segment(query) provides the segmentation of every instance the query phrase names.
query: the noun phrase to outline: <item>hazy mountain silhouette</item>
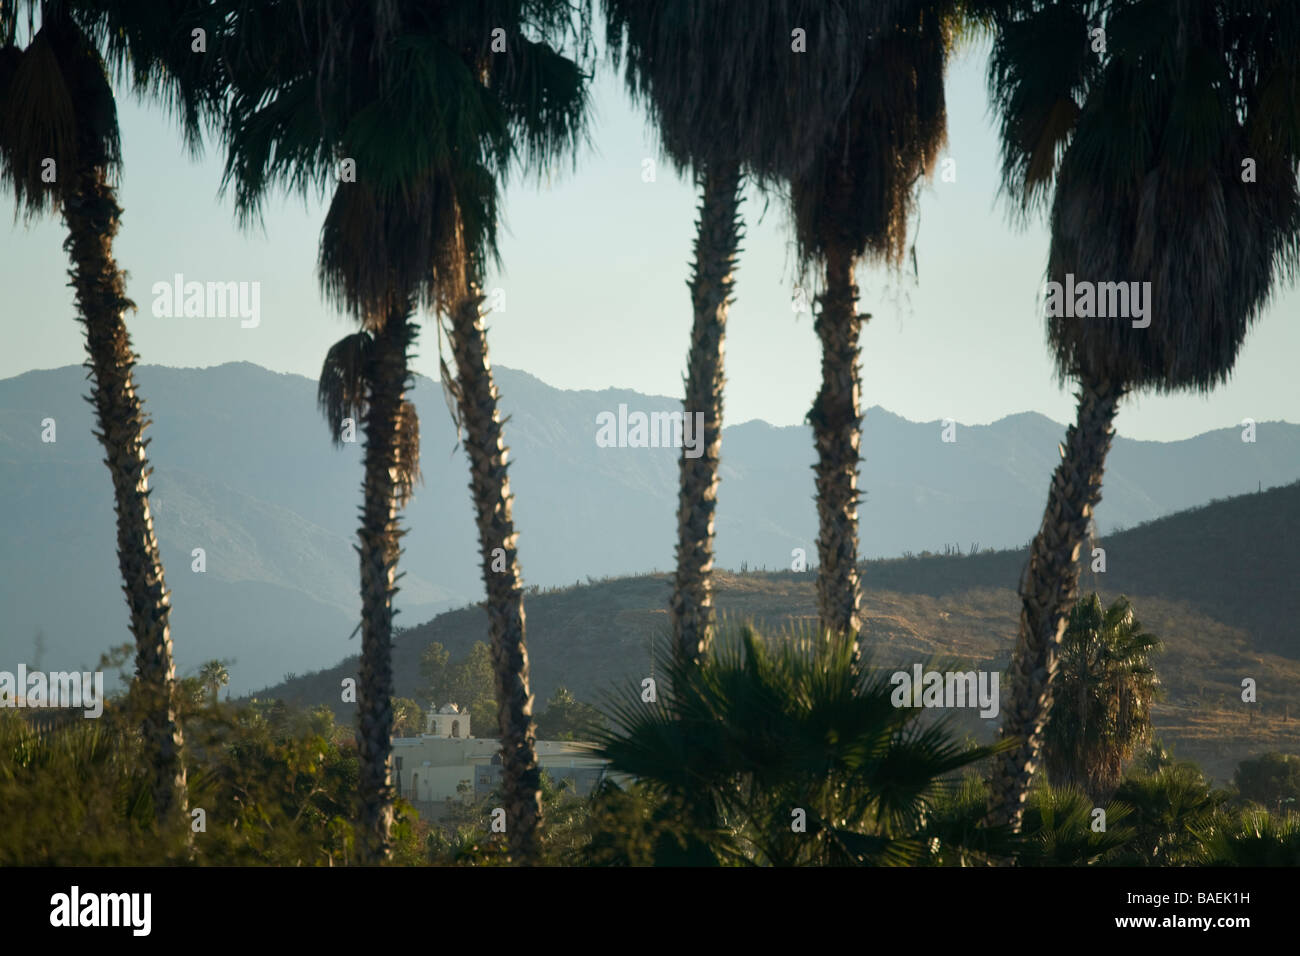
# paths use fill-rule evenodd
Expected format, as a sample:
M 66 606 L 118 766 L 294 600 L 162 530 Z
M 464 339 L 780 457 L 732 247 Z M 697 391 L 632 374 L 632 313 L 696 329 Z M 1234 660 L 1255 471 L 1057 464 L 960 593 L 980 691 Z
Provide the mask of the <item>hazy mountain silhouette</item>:
M 1156 732 L 1181 759 L 1193 759 L 1218 779 L 1227 780 L 1239 760 L 1271 750 L 1294 752 L 1300 743 L 1300 590 L 1293 585 L 1300 562 L 1300 487 L 1300 483 L 1219 501 L 1096 539 L 1108 558 L 1105 573 L 1093 573 L 1091 554 L 1083 555 L 1082 593 L 1099 592 L 1107 605 L 1121 595 L 1129 595 L 1142 626 L 1164 642 L 1153 662 L 1165 693 L 1152 710 Z M 1016 585 L 1028 553 L 1024 549 L 878 560 L 863 565 L 866 648 L 873 666 L 906 669 L 930 659 L 953 658 L 1004 671 L 1011 657 L 1020 606 Z M 668 574 L 616 578 L 533 595 L 528 604 L 531 675 L 538 711 L 560 684 L 584 700 L 602 702 L 612 695 L 640 696 L 643 678 L 663 670 L 668 619 L 665 608 Z M 716 599 L 724 621 L 753 621 L 768 636 L 816 625 L 815 572 L 718 573 Z M 418 699 L 425 695 L 418 662 L 429 643 L 439 642 L 457 659 L 486 636 L 486 614 L 481 608 L 460 608 L 399 634 L 393 645 L 395 694 Z M 257 696 L 331 708 L 342 722 L 354 723 L 356 707 L 340 701 L 341 680 L 358 674 L 355 654 L 334 666 L 265 688 Z M 958 713 L 958 726 L 990 741 L 999 721 L 979 721 L 970 710 Z M 1255 679 L 1259 696 L 1254 703 L 1242 702 L 1242 680 Z
M 316 408 L 314 381 L 235 362 L 208 369 L 138 368 L 138 383 L 155 423 L 148 433 L 158 531 L 173 598 L 177 660 L 183 673 L 212 657 L 233 657 L 232 689 L 237 692 L 274 681 L 287 670 L 324 667 L 357 650 L 348 640 L 359 610 L 353 541 L 360 498 L 360 443 L 334 449 Z M 104 648 L 130 640 L 116 566 L 111 490 L 91 423 L 84 369 L 72 366 L 0 380 L 0 483 L 7 511 L 0 551 L 1 660 L 30 662 L 36 631 L 44 631 L 46 668 L 92 665 Z M 680 400 L 623 390 L 563 391 L 522 372 L 499 368 L 511 461 L 525 582 L 546 587 L 673 566 L 678 452 L 670 448 L 601 448 L 595 442 L 599 412 L 680 410 Z M 1034 534 L 1064 426 L 1029 412 L 985 426 L 957 426 L 956 443 L 941 442 L 941 422 L 913 423 L 876 407 L 865 418 L 861 541 L 865 558 L 975 543 L 986 549 L 1021 545 Z M 1097 520 L 1102 533 L 1223 497 L 1300 478 L 1300 425 L 1261 422 L 1253 445 L 1231 428 L 1172 443 L 1115 440 Z M 718 561 L 723 568 L 789 568 L 795 547 L 816 561 L 811 439 L 807 429 L 753 421 L 726 428 L 718 525 Z M 423 482 L 407 510 L 398 622 L 413 627 L 444 609 L 480 600 L 481 584 L 465 462 L 439 384 L 420 378 L 411 397 L 421 412 Z M 57 442 L 41 442 L 42 420 L 56 421 Z M 192 571 L 195 548 L 205 551 L 206 572 Z

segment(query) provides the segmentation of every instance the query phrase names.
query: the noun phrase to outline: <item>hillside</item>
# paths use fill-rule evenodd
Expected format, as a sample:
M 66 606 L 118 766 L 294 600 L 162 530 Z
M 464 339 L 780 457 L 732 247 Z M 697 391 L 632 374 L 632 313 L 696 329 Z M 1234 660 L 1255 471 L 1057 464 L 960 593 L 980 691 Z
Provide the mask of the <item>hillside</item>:
M 1300 751 L 1300 591 L 1292 582 L 1300 561 L 1300 487 L 1299 483 L 1208 505 L 1106 537 L 1107 573 L 1084 575 L 1083 588 L 1098 590 L 1107 601 L 1126 593 L 1134 602 L 1142 624 L 1165 641 L 1165 652 L 1155 662 L 1167 696 L 1153 711 L 1157 731 L 1179 756 L 1196 760 L 1221 781 L 1228 778 L 1237 761 L 1266 750 Z M 951 656 L 1002 669 L 1009 660 L 1019 610 L 1015 585 L 1027 554 L 1022 550 L 959 556 L 925 556 L 864 564 L 864 605 L 873 663 L 891 670 L 933 657 Z M 652 673 L 652 645 L 667 632 L 668 575 L 645 575 L 597 582 L 530 596 L 527 603 L 529 648 L 534 690 L 540 704 L 562 683 L 583 698 L 596 700 Z M 755 620 L 771 629 L 816 622 L 813 572 L 720 573 L 718 577 L 718 606 L 730 620 Z M 401 634 L 393 648 L 397 694 L 417 695 L 419 656 L 430 642 L 439 641 L 457 655 L 486 636 L 486 617 L 479 608 L 460 608 Z M 340 679 L 355 673 L 355 657 L 338 666 L 269 688 L 258 695 L 332 706 L 341 717 L 351 718 L 350 707 L 337 702 Z M 1260 696 L 1253 708 L 1240 702 L 1241 679 L 1255 678 Z M 987 738 L 997 723 L 972 720 L 965 725 Z
M 212 657 L 232 658 L 232 689 L 242 693 L 285 674 L 327 666 L 348 653 L 359 610 L 354 540 L 361 476 L 359 443 L 333 448 L 315 404 L 315 382 L 240 362 L 201 370 L 140 366 L 137 379 L 155 423 L 148 431 L 156 525 L 174 607 L 173 623 L 178 667 L 187 674 Z M 117 572 L 111 490 L 92 429 L 83 368 L 67 367 L 0 380 L 0 488 L 7 502 L 5 532 L 0 538 L 0 659 L 23 659 L 41 632 L 49 663 L 87 667 L 108 647 L 130 640 Z M 677 491 L 675 448 L 601 448 L 595 442 L 597 414 L 618 409 L 673 411 L 680 400 L 623 390 L 569 391 L 553 388 L 522 371 L 497 369 L 511 452 L 511 476 L 525 581 L 547 589 L 597 577 L 637 574 L 672 567 Z M 990 548 L 1021 546 L 1034 532 L 1064 426 L 1029 412 L 983 426 L 958 426 L 955 443 L 942 442 L 939 422 L 917 423 L 874 407 L 865 414 L 861 548 L 865 557 L 890 557 L 958 542 Z M 1115 439 L 1097 522 L 1104 532 L 1234 494 L 1300 479 L 1300 425 L 1262 422 L 1254 445 L 1229 428 L 1171 444 Z M 807 429 L 751 421 L 726 427 L 717 526 L 718 565 L 726 569 L 790 567 L 792 549 L 814 552 L 813 447 Z M 414 624 L 478 599 L 481 587 L 465 464 L 438 384 L 421 377 L 410 394 L 421 415 L 423 481 L 405 512 L 399 622 Z M 962 574 L 989 569 L 983 583 L 1000 587 L 1015 578 L 982 557 Z M 42 420 L 57 422 L 57 442 L 41 441 Z M 193 549 L 205 549 L 206 571 L 191 571 Z M 1244 599 L 1240 614 L 1259 613 Z

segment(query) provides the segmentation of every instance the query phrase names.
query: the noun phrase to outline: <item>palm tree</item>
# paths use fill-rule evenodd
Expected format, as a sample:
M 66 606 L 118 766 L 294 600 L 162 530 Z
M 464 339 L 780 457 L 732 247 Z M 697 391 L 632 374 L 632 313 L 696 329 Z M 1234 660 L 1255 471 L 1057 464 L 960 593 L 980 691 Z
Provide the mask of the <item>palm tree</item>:
M 1135 838 L 1130 821 L 1131 808 L 1115 800 L 1099 809 L 1093 800 L 1076 788 L 1058 788 L 1038 785 L 1030 795 L 1016 858 L 1021 866 L 1048 866 L 1053 867 L 1092 865 L 1121 850 Z M 1103 830 L 1094 828 L 1096 809 L 1105 811 L 1106 826 Z M 994 829 L 1005 830 L 1009 825 L 997 824 Z
M 317 397 L 336 444 L 344 440 L 347 420 L 361 422 L 365 437 L 362 520 L 359 532 L 362 649 L 358 694 L 362 862 L 382 862 L 389 857 L 394 794 L 391 769 L 392 695 L 391 644 L 401 528 L 397 511 L 409 500 L 419 476 L 419 432 L 414 407 L 404 396 L 410 385 L 409 353 L 419 329 L 411 318 L 418 301 L 436 301 L 457 257 L 455 197 L 441 170 L 406 172 L 408 149 L 433 148 L 443 163 L 450 148 L 440 125 L 428 124 L 418 140 L 412 111 L 401 126 L 390 94 L 400 83 L 389 61 L 349 55 L 338 48 L 345 38 L 376 44 L 381 25 L 364 12 L 322 9 L 306 29 L 291 29 L 292 40 L 271 51 L 255 45 L 276 16 L 297 17 L 290 5 L 241 10 L 233 36 L 227 37 L 232 102 L 225 132 L 227 147 L 226 183 L 235 186 L 237 208 L 246 219 L 257 213 L 270 186 L 283 181 L 304 189 L 309 181 L 328 182 L 340 160 L 354 158 L 360 171 L 357 182 L 338 182 L 321 234 L 318 274 L 325 297 L 355 316 L 363 328 L 337 342 L 325 357 Z M 377 112 L 392 125 L 367 128 Z M 316 90 L 327 79 L 338 88 Z M 304 64 L 316 64 L 316 76 Z
M 376 863 L 389 857 L 393 794 L 390 762 L 392 609 L 400 535 L 397 514 L 418 475 L 418 426 L 412 405 L 405 400 L 417 307 L 445 314 L 459 376 L 443 380 L 456 397 L 468 451 L 488 599 L 502 744 L 510 847 L 517 860 L 531 858 L 540 814 L 540 776 L 535 753 L 520 577 L 502 430 L 479 306 L 483 268 L 496 257 L 497 184 L 516 159 L 542 166 L 576 143 L 585 102 L 585 79 L 575 63 L 526 33 L 557 31 L 568 24 L 562 0 L 428 3 L 394 0 L 373 9 L 326 3 L 304 19 L 297 4 L 232 1 L 234 30 L 223 41 L 232 96 L 226 124 L 227 182 L 236 185 L 236 203 L 245 216 L 255 213 L 273 182 L 300 189 L 331 184 L 343 159 L 355 162 L 356 182 L 339 181 L 321 237 L 320 278 L 325 295 L 357 317 L 363 329 L 335 344 L 325 362 L 318 397 L 337 441 L 346 418 L 365 415 L 366 453 L 361 552 L 363 650 L 359 689 L 363 860 Z
M 1297 810 L 1297 800 L 1300 796 L 1300 756 L 1272 751 L 1241 761 L 1233 774 L 1232 784 L 1240 799 L 1258 804 L 1271 812 L 1293 812 Z
M 118 557 L 136 648 L 136 665 L 132 696 L 139 708 L 142 735 L 152 763 L 152 799 L 158 824 L 178 832 L 188 804 L 170 621 L 171 605 L 149 502 L 151 472 L 143 432 L 149 423 L 134 381 L 135 357 L 123 314 L 136 306 L 126 297 L 125 276 L 114 257 L 113 244 L 121 219 L 115 184 L 121 161 L 115 102 L 104 59 L 93 37 L 101 22 L 74 4 L 44 2 L 0 5 L 0 175 L 13 190 L 18 206 L 31 217 L 53 208 L 61 213 L 69 235 L 65 241 L 78 315 L 84 329 L 96 430 L 113 483 Z M 23 48 L 16 45 L 23 6 L 30 38 Z
M 229 684 L 229 673 L 225 662 L 220 660 L 211 660 L 201 666 L 199 676 L 200 683 L 207 689 L 210 705 L 215 707 L 218 702 L 220 689 Z
M 360 546 L 362 648 L 358 678 L 358 745 L 361 758 L 362 831 L 368 838 L 365 860 L 376 863 L 389 856 L 393 798 L 391 746 L 394 724 L 391 649 L 401 530 L 398 511 L 410 500 L 419 477 L 419 424 L 414 405 L 404 397 L 410 385 L 410 351 L 419 329 L 411 320 L 415 292 L 428 265 L 415 258 L 405 259 L 397 251 L 403 235 L 418 236 L 420 226 L 400 203 L 380 197 L 368 182 L 339 184 L 322 230 L 319 272 L 326 296 L 354 313 L 364 328 L 338 341 L 326 355 L 318 386 L 318 401 L 336 445 L 344 441 L 346 420 L 364 422 L 363 501 Z
M 858 556 L 858 470 L 861 440 L 859 338 L 863 321 L 871 317 L 858 313 L 854 269 L 863 259 L 901 266 L 917 181 L 929 175 L 947 136 L 943 78 L 956 20 L 955 3 L 944 0 L 910 0 L 864 45 L 855 50 L 861 64 L 848 108 L 830 132 L 817 139 L 815 161 L 791 182 L 791 199 L 800 266 L 806 271 L 815 263 L 823 272 L 815 328 L 822 346 L 822 385 L 808 416 L 819 458 L 815 467 L 819 521 L 817 586 L 820 622 L 823 631 L 851 635 L 856 643 L 861 626 Z
M 1233 825 L 1231 814 L 1226 807 L 1229 795 L 1225 790 L 1213 791 L 1196 764 L 1176 763 L 1164 767 L 1154 773 L 1130 776 L 1123 781 L 1115 792 L 1115 801 L 1131 809 L 1128 825 L 1133 828 L 1133 837 L 1126 842 L 1124 850 L 1111 861 L 1118 865 L 1155 866 L 1179 866 L 1205 862 L 1207 842 L 1213 840 L 1215 833 Z
M 1110 798 L 1120 781 L 1124 763 L 1130 760 L 1150 731 L 1150 711 L 1159 683 L 1149 659 L 1162 645 L 1156 637 L 1143 631 L 1128 600 L 1122 597 L 1105 609 L 1096 593 L 1074 606 L 1063 638 L 1053 690 L 1054 707 L 1047 727 L 1044 746 L 1047 772 L 1054 786 L 1077 786 L 1098 802 Z
M 477 237 L 463 246 L 463 269 L 445 326 L 457 373 L 453 383 L 444 365 L 444 382 L 456 401 L 458 430 L 463 427 L 485 587 L 502 759 L 502 791 L 506 805 L 509 849 L 518 862 L 537 859 L 542 808 L 542 780 L 535 747 L 536 734 L 527 650 L 522 578 L 500 398 L 490 365 L 482 292 L 487 265 L 496 259 L 496 188 L 515 158 L 522 158 L 525 168 L 544 168 L 575 150 L 583 134 L 587 101 L 586 75 L 578 64 L 553 49 L 546 40 L 529 40 L 524 27 L 551 39 L 569 29 L 567 0 L 499 0 L 479 11 L 482 41 L 463 52 L 466 74 L 481 78 L 477 91 L 487 118 L 480 131 L 484 164 L 467 170 L 457 188 L 462 210 L 468 212 L 457 235 Z M 485 39 L 495 30 L 505 30 L 505 51 L 494 54 Z
M 1244 811 L 1235 826 L 1218 828 L 1206 838 L 1205 864 L 1213 866 L 1269 867 L 1294 866 L 1300 865 L 1300 816 L 1271 814 L 1260 808 Z
M 394 714 L 392 732 L 394 737 L 409 736 L 423 733 L 426 727 L 424 711 L 417 702 L 408 698 L 398 698 L 393 699 L 392 707 Z
M 1139 389 L 1208 391 L 1229 376 L 1246 332 L 1267 302 L 1278 274 L 1294 275 L 1300 238 L 1300 202 L 1295 171 L 1300 152 L 1300 117 L 1294 112 L 1300 39 L 1295 6 L 1268 2 L 1169 4 L 1153 0 L 1075 0 L 1047 5 L 1027 0 L 976 0 L 970 6 L 997 26 L 989 83 L 1000 114 L 1004 184 L 1026 214 L 1052 198 L 1049 279 L 1148 283 L 1144 319 L 1127 314 L 1098 318 L 1049 317 L 1048 330 L 1059 377 L 1078 384 L 1078 417 L 1067 436 L 1021 586 L 1022 609 L 1002 733 L 1020 744 L 997 761 L 991 799 L 991 820 L 1018 824 L 1026 791 L 1039 762 L 1061 637 L 1077 593 L 1079 551 L 1099 497 L 1104 463 L 1120 398 Z M 1107 50 L 1096 53 L 1078 38 L 1104 23 Z
M 899 2 L 877 4 L 869 11 L 837 3 L 810 3 L 799 0 L 604 0 L 609 45 L 616 65 L 624 61 L 627 86 L 634 97 L 646 104 L 668 158 L 680 171 L 693 175 L 701 193 L 690 288 L 693 318 L 683 409 L 688 424 L 703 413 L 703 434 L 696 437 L 702 451 L 696 458 L 681 454 L 675 576 L 670 605 L 675 653 L 696 661 L 707 651 L 714 622 L 712 576 L 723 408 L 725 330 L 742 230 L 739 211 L 746 175 L 765 185 L 781 184 L 804 169 L 813 156 L 810 144 L 817 142 L 841 114 L 860 69 L 858 52 L 867 32 L 885 20 Z M 803 31 L 803 49 L 794 31 Z
M 921 725 L 919 710 L 893 706 L 888 672 L 872 672 L 855 662 L 853 642 L 840 636 L 825 641 L 813 633 L 789 635 L 770 643 L 746 626 L 735 640 L 719 641 L 702 661 L 672 658 L 670 686 L 655 704 L 642 703 L 638 695 L 619 696 L 610 706 L 611 729 L 598 733 L 599 752 L 616 772 L 635 777 L 656 821 L 672 813 L 672 825 L 660 827 L 654 853 L 659 864 L 892 865 L 922 862 L 938 851 L 927 819 L 951 794 L 954 775 L 991 755 L 995 748 L 961 744 L 944 721 Z M 977 854 L 986 832 L 943 829 L 943 839 Z M 619 842 L 619 833 L 601 835 L 597 843 Z

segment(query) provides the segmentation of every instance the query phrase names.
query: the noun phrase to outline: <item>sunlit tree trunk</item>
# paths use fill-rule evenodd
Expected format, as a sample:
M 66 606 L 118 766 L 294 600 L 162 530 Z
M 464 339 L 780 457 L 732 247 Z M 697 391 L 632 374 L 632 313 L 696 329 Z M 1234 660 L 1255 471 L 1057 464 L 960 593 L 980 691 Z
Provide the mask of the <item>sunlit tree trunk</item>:
M 493 381 L 481 308 L 484 296 L 473 286 L 469 294 L 453 308 L 451 318 L 451 346 L 457 368 L 456 396 L 470 465 L 472 494 L 478 528 L 482 571 L 485 583 L 501 747 L 507 840 L 513 859 L 528 864 L 536 859 L 541 811 L 540 770 L 536 754 L 533 708 L 526 643 L 522 580 L 507 469 L 508 449 L 504 442 L 498 391 Z
M 676 650 L 684 659 L 697 661 L 707 652 L 714 622 L 712 579 L 716 510 L 722 433 L 725 329 L 739 244 L 740 171 L 735 164 L 707 171 L 700 176 L 702 191 L 691 290 L 694 315 L 684 406 L 684 429 L 689 430 L 695 448 L 681 448 L 676 567 L 670 611 Z M 694 430 L 697 412 L 703 415 L 703 433 Z
M 819 312 L 814 325 L 822 346 L 822 386 L 809 415 L 818 456 L 815 468 L 819 523 L 817 592 L 821 630 L 834 635 L 848 635 L 857 644 L 861 625 L 859 576 L 857 571 L 859 494 L 857 486 L 861 439 L 859 337 L 864 317 L 855 311 L 858 291 L 853 280 L 853 259 L 845 249 L 830 248 L 825 258 L 825 290 L 818 297 Z
M 112 478 L 117 526 L 117 553 L 136 646 L 136 679 L 131 696 L 139 708 L 143 741 L 151 762 L 152 794 L 156 817 L 165 834 L 186 834 L 187 790 L 170 624 L 170 602 L 149 502 L 149 467 L 143 431 L 149 424 L 133 381 L 134 357 L 123 313 L 135 305 L 126 297 L 124 275 L 113 258 L 112 247 L 121 216 L 114 189 L 106 181 L 107 160 L 96 136 L 83 134 L 78 140 L 80 166 L 71 172 L 75 178 L 62 206 L 68 234 L 65 246 L 73 266 L 70 271 L 80 320 L 84 329 L 98 437 Z
M 1021 611 L 1019 632 L 1008 678 L 1009 689 L 1003 707 L 1002 737 L 1018 740 L 1017 747 L 997 756 L 991 785 L 990 822 L 1011 825 L 1018 830 L 1030 784 L 1040 762 L 1044 733 L 1052 702 L 1052 683 L 1061 639 L 1077 595 L 1079 553 L 1100 495 L 1105 461 L 1113 436 L 1112 426 L 1123 389 L 1109 382 L 1084 379 L 1079 390 L 1076 423 L 1070 427 L 1051 484 L 1044 518 L 1031 547 L 1029 561 L 1021 585 Z
M 362 523 L 359 532 L 362 642 L 358 680 L 358 745 L 360 769 L 359 792 L 361 807 L 358 835 L 358 859 L 363 864 L 380 864 L 390 859 L 394 793 L 391 764 L 393 599 L 397 591 L 396 570 L 400 551 L 399 500 L 402 437 L 404 396 L 408 378 L 408 349 L 415 331 L 405 307 L 394 308 L 383 328 L 374 337 L 366 406 Z

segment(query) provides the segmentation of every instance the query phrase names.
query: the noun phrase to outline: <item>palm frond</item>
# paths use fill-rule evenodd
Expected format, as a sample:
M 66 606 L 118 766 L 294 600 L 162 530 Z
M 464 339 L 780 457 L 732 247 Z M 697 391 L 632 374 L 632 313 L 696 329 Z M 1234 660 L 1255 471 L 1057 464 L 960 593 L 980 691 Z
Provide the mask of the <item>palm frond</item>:
M 344 419 L 351 418 L 355 424 L 360 421 L 365 409 L 371 375 L 370 360 L 373 342 L 370 334 L 364 330 L 344 337 L 331 347 L 324 361 L 318 384 L 317 403 L 328 424 L 333 442 L 337 445 L 342 445 Z
M 1164 392 L 1182 389 L 1206 391 L 1228 379 L 1247 333 L 1277 290 L 1278 279 L 1294 279 L 1300 269 L 1300 112 L 1292 95 L 1300 90 L 1300 22 L 1293 5 L 1225 2 L 1174 5 L 1158 0 L 971 0 L 998 26 L 988 78 L 1001 129 L 1004 187 L 1026 211 L 1043 205 L 1054 179 L 1048 280 L 1116 283 L 1151 292 L 1138 325 L 1135 310 L 1092 318 L 1058 314 L 1047 317 L 1048 336 L 1061 382 L 1083 376 Z M 1080 30 L 1100 24 L 1106 29 L 1104 53 L 1079 40 Z M 1253 181 L 1242 172 L 1247 159 L 1254 167 Z
M 1074 788 L 1055 788 L 1043 786 L 1031 793 L 1022 828 L 1024 843 L 1018 861 L 1021 866 L 1078 866 L 1094 864 L 1108 854 L 1119 850 L 1133 838 L 1133 829 L 1127 822 L 1133 810 L 1124 804 L 1113 800 L 1099 809 L 1086 794 Z M 1105 829 L 1093 828 L 1096 809 L 1105 811 Z
M 405 506 L 413 496 L 415 484 L 422 480 L 420 465 L 420 444 L 418 416 L 414 405 L 409 401 L 404 401 L 399 412 L 397 432 L 397 498 L 399 506 Z
M 1016 202 L 1023 216 L 1046 205 L 1061 157 L 1073 133 L 1089 78 L 1096 68 L 1097 58 L 1083 38 L 1088 36 L 1092 3 L 1064 2 L 1045 5 L 1026 16 L 1002 3 L 991 18 L 996 26 L 988 70 L 989 93 L 1000 122 L 1003 190 Z
M 8 45 L 0 57 L 0 81 L 4 84 L 0 101 L 0 171 L 6 184 L 13 190 L 18 207 L 31 216 L 41 213 L 59 201 L 60 185 L 42 182 L 46 159 L 54 159 L 56 175 L 70 177 L 75 166 L 78 111 L 63 63 L 47 28 L 42 28 L 23 51 Z
M 883 0 L 867 4 L 832 0 L 629 0 L 604 0 L 607 45 L 616 66 L 623 66 L 628 91 L 646 107 L 668 157 L 684 171 L 719 164 L 740 164 L 759 181 L 776 181 L 803 171 L 812 160 L 812 149 L 843 114 L 860 79 L 863 53 L 871 37 L 897 24 L 910 0 Z M 794 52 L 795 30 L 802 30 L 807 52 Z
M 207 0 L 154 0 L 149 4 L 123 3 L 118 0 L 78 0 L 70 11 L 103 54 L 105 62 L 116 79 L 131 83 L 136 92 L 149 97 L 180 121 L 184 144 L 194 157 L 202 153 L 204 131 L 217 132 L 225 93 L 217 41 L 229 21 L 220 4 Z M 206 54 L 195 54 L 193 30 L 201 29 L 212 45 Z
M 721 636 L 698 667 L 673 657 L 658 701 L 644 704 L 635 686 L 606 705 L 611 726 L 598 736 L 599 751 L 615 772 L 631 775 L 664 798 L 683 802 L 691 819 L 702 828 L 721 827 L 741 842 L 716 848 L 721 856 L 740 851 L 747 862 L 783 865 L 801 862 L 871 865 L 916 863 L 925 858 L 930 843 L 920 837 L 927 811 L 949 788 L 948 778 L 999 749 L 958 744 L 945 724 L 921 726 L 915 709 L 894 707 L 888 674 L 854 666 L 852 642 L 799 631 L 767 640 L 748 626 Z M 803 812 L 804 829 L 791 829 L 793 811 Z
M 588 78 L 578 64 L 546 43 L 521 38 L 511 47 L 513 54 L 494 75 L 494 88 L 500 98 L 505 115 L 512 127 L 519 131 L 513 149 L 521 169 L 542 175 L 559 157 L 568 156 L 576 164 L 579 147 L 587 141 Z
M 913 0 L 903 5 L 891 25 L 862 46 L 856 58 L 860 65 L 846 110 L 814 139 L 815 150 L 810 164 L 791 180 L 790 194 L 798 260 L 803 271 L 834 248 L 856 259 L 865 255 L 898 268 L 907 249 L 907 230 L 917 202 L 917 184 L 931 173 L 946 139 L 946 110 L 943 82 L 958 7 L 951 2 Z

